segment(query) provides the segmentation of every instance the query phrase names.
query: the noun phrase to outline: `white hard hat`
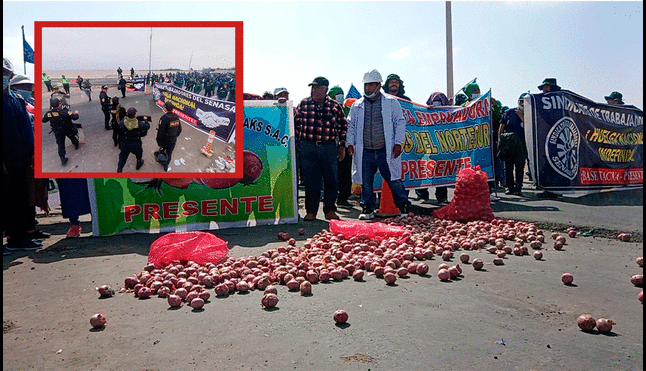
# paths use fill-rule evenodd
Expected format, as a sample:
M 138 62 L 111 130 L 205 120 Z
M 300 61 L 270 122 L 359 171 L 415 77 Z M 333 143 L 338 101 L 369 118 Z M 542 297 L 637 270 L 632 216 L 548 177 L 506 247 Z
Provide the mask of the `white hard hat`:
M 12 63 L 7 58 L 3 57 L 3 71 L 7 71 L 12 73 L 14 72 L 14 68 Z
M 375 69 L 372 70 L 364 74 L 363 83 L 372 83 L 376 82 L 380 83 L 383 81 L 380 73 Z
M 15 75 L 10 81 L 10 85 L 29 84 L 34 85 L 34 82 L 30 80 L 27 76 L 18 74 L 20 75 Z
M 282 92 L 286 92 L 289 93 L 287 89 L 284 87 L 279 87 L 274 90 L 274 96 L 275 96 Z

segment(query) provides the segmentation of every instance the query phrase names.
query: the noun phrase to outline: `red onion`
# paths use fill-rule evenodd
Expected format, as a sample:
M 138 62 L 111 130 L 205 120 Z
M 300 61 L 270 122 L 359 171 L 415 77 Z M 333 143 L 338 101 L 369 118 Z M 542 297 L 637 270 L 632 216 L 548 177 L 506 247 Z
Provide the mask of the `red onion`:
M 567 285 L 571 284 L 573 281 L 573 275 L 570 273 L 563 273 L 561 277 L 562 282 Z
M 248 282 L 246 281 L 240 281 L 236 284 L 236 288 L 239 293 L 246 293 L 250 290 L 250 286 Z
M 397 275 L 399 275 L 399 277 L 403 278 L 407 277 L 409 272 L 406 268 L 402 267 L 397 270 Z
M 473 260 L 472 265 L 473 266 L 475 270 L 481 270 L 484 266 L 484 261 L 481 259 L 477 258 Z
M 182 298 L 176 295 L 172 294 L 170 296 L 169 294 L 167 299 L 169 306 L 174 307 L 181 307 L 182 305 Z
M 636 257 L 636 260 L 635 258 L 637 264 L 641 267 L 643 267 L 643 256 L 638 256 L 640 257 Z
M 275 285 L 271 285 L 264 289 L 264 294 L 272 293 L 277 295 L 278 291 L 276 286 Z
M 641 274 L 638 274 L 631 276 L 631 283 L 638 287 L 642 287 L 643 285 L 643 275 Z
M 429 270 L 429 268 L 428 264 L 424 263 L 419 263 L 417 266 L 417 274 L 423 276 L 427 274 Z
M 643 291 L 642 289 L 638 295 L 638 297 L 639 301 L 643 303 Z
M 363 270 L 359 269 L 358 269 L 353 272 L 352 276 L 355 281 L 361 281 L 363 280 L 364 272 Z
M 595 328 L 596 324 L 596 320 L 589 314 L 581 314 L 577 319 L 577 323 L 580 328 L 585 331 L 591 331 Z
M 265 294 L 261 300 L 261 306 L 265 308 L 272 308 L 276 306 L 279 300 L 276 294 L 270 293 L 266 294 Z
M 204 301 L 202 298 L 198 297 L 197 298 L 193 298 L 189 303 L 190 306 L 194 309 L 201 309 L 204 305 Z
M 130 276 L 125 278 L 124 285 L 126 289 L 133 289 L 135 285 L 139 283 L 139 280 L 135 277 Z
M 618 239 L 624 242 L 629 242 L 632 236 L 630 233 L 621 233 L 618 235 Z
M 503 250 L 500 250 L 496 251 L 496 253 L 497 257 L 501 259 L 505 257 L 506 256 L 506 252 Z
M 451 277 L 450 272 L 448 269 L 440 269 L 437 275 L 440 280 L 445 281 L 449 279 Z
M 493 264 L 496 265 L 504 265 L 504 260 L 501 258 L 494 258 L 493 260 Z
M 109 285 L 103 285 L 95 288 L 99 293 L 101 298 L 106 298 L 114 296 L 115 292 Z
M 384 279 L 388 285 L 391 285 L 395 283 L 397 279 L 397 277 L 394 273 L 390 272 L 384 274 Z
M 184 288 L 180 288 L 176 290 L 174 294 L 178 296 L 184 301 L 187 296 L 189 291 Z
M 170 288 L 166 286 L 161 286 L 157 292 L 158 296 L 162 298 L 167 297 L 170 293 Z
M 287 286 L 290 291 L 294 291 L 299 290 L 300 286 L 300 283 L 295 279 L 293 279 L 288 282 L 287 281 Z
M 442 263 L 438 265 L 438 271 L 442 269 L 444 269 L 448 270 L 449 266 L 450 267 L 449 265 L 445 263 Z
M 556 241 L 562 243 L 564 246 L 566 242 L 566 238 L 563 236 L 559 235 L 556 239 Z
M 151 289 L 150 288 L 143 286 L 138 292 L 138 297 L 141 299 L 146 299 L 153 295 L 153 293 Z
M 611 332 L 612 328 L 612 326 L 617 324 L 613 321 L 605 318 L 600 318 L 596 321 L 596 325 L 599 332 L 603 333 L 607 333 Z
M 199 297 L 205 302 L 207 302 L 208 301 L 210 297 L 210 293 L 207 291 L 202 291 L 200 292 L 199 293 Z
M 228 286 L 224 283 L 222 283 L 217 285 L 216 285 L 214 290 L 216 294 L 216 296 L 224 296 L 228 295 L 229 291 L 229 290 Z
M 107 320 L 105 316 L 106 315 L 100 314 L 102 313 L 97 313 L 91 317 L 90 322 L 93 328 L 101 328 L 105 326 Z
M 299 228 L 298 233 L 300 235 L 304 235 L 305 233 L 305 229 L 303 228 Z
M 553 245 L 553 248 L 556 250 L 562 250 L 563 247 L 563 243 L 559 242 L 560 241 L 555 241 Z
M 334 320 L 337 324 L 342 324 L 346 323 L 348 319 L 348 315 L 346 311 L 342 309 L 338 309 L 340 310 L 335 311 L 333 316 Z
M 312 285 L 309 281 L 305 281 L 300 284 L 300 294 L 303 295 L 311 295 L 312 289 Z
M 469 261 L 470 257 L 467 253 L 461 253 L 460 256 L 460 260 L 461 262 L 466 264 Z
M 533 253 L 533 257 L 537 260 L 541 260 L 543 256 L 543 253 L 539 250 L 538 250 Z
M 449 272 L 450 278 L 455 278 L 459 277 L 459 273 L 460 274 L 458 270 L 455 266 L 451 266 L 448 270 Z M 439 273 L 438 274 L 439 276 Z

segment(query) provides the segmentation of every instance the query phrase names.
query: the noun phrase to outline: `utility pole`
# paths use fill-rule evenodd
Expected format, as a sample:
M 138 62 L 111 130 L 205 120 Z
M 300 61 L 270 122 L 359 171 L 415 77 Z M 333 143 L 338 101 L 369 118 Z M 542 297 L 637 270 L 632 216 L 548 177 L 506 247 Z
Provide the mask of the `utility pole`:
M 194 53 L 192 50 L 191 56 L 189 62 L 189 67 L 188 69 L 190 73 L 191 68 L 193 53 Z
M 446 42 L 447 64 L 447 96 L 452 104 L 454 101 L 453 70 L 452 40 L 452 31 L 451 8 L 451 1 L 446 1 Z
M 150 41 L 149 58 L 149 76 L 151 72 L 151 62 L 152 44 L 152 28 L 151 26 Z

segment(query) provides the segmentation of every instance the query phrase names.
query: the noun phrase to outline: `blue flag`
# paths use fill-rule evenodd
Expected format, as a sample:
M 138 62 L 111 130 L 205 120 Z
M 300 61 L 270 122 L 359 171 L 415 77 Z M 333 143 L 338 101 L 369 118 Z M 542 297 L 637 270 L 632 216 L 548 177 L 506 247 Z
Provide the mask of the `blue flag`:
M 356 87 L 352 84 L 351 85 L 345 98 L 361 98 L 362 95 L 361 94 Z
M 24 62 L 33 63 L 31 64 L 35 63 L 34 60 L 34 51 L 32 48 L 25 39 L 24 32 L 24 25 L 23 27 L 23 46 Z

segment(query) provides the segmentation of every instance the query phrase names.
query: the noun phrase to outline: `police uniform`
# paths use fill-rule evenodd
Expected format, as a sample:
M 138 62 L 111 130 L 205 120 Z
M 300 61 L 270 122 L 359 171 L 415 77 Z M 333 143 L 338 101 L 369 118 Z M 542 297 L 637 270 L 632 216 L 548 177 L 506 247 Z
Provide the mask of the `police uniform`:
M 65 144 L 65 137 L 69 138 L 76 149 L 79 147 L 79 141 L 77 137 L 77 133 L 78 131 L 72 122 L 72 120 L 78 120 L 79 115 L 68 110 L 69 109 L 55 108 L 45 114 L 42 120 L 43 123 L 49 122 L 54 133 L 58 147 L 58 152 L 62 165 L 66 164 L 68 160 L 65 156 L 66 155 Z
M 111 117 L 110 112 L 111 104 L 111 100 L 110 98 L 104 90 L 106 90 L 108 86 L 103 86 L 101 92 L 99 96 L 100 100 L 101 108 L 104 114 L 104 124 L 105 130 L 110 130 L 109 122 Z
M 166 172 L 171 159 L 171 156 L 176 144 L 177 138 L 180 134 L 182 129 L 179 118 L 174 112 L 168 112 L 160 118 L 156 140 L 159 147 L 163 149 L 167 156 L 166 162 L 161 164 Z
M 131 152 L 136 156 L 137 162 L 136 169 L 139 170 L 145 161 L 142 158 L 143 151 L 141 138 L 147 135 L 150 125 L 147 120 L 139 120 L 135 117 L 126 117 L 119 124 L 119 136 L 121 152 L 120 150 L 117 172 L 122 172 L 128 157 Z M 129 116 L 133 116 L 137 112 L 131 106 L 128 110 Z
M 110 110 L 111 116 L 111 127 L 113 132 L 112 136 L 115 147 L 119 145 L 119 141 L 118 137 L 119 133 L 119 124 L 121 120 L 125 118 L 126 114 L 126 109 L 119 102 L 119 97 L 113 97 L 112 99 L 111 112 Z

